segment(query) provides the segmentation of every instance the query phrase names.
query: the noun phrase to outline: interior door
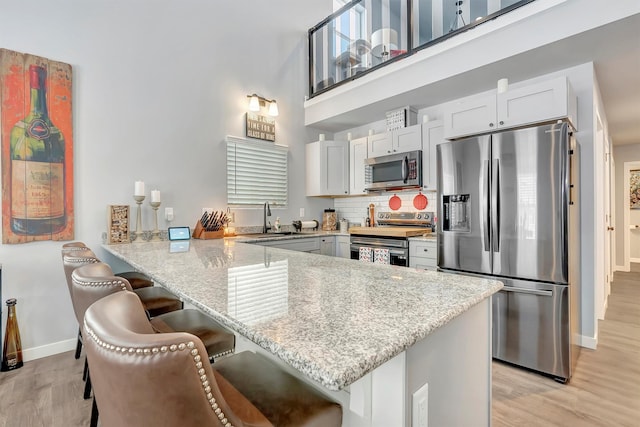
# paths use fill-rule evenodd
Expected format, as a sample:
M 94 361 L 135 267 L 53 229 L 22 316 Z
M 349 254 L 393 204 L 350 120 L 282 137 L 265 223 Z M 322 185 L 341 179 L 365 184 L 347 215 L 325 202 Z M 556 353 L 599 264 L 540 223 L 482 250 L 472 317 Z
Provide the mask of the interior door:
M 464 140 L 440 144 L 437 146 L 438 192 L 440 197 L 438 207 L 438 266 L 441 268 L 491 274 L 491 258 L 487 191 L 488 193 L 490 165 L 489 153 L 491 136 L 487 135 Z
M 568 283 L 567 217 L 569 184 L 568 175 L 568 136 L 566 124 L 555 124 L 494 134 L 492 141 L 491 214 L 492 230 L 493 274 L 509 277 L 521 278 L 559 283 Z

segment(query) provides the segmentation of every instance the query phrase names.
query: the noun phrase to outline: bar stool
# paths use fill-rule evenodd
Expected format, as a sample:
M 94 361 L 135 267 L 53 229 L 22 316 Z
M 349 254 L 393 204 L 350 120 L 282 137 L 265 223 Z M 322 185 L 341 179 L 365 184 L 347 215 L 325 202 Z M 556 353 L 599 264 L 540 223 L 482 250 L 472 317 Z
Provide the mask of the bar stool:
M 208 357 L 210 361 L 235 352 L 235 335 L 226 328 L 207 315 L 196 309 L 183 309 L 151 318 L 150 323 L 157 333 L 187 332 L 197 336 L 202 340 L 207 350 Z M 88 307 L 96 301 L 108 295 L 125 290 L 132 291 L 129 283 L 123 278 L 114 276 L 108 264 L 100 262 L 79 267 L 72 272 L 72 283 L 74 299 L 74 307 L 77 317 L 81 322 Z
M 75 359 L 79 359 L 83 344 L 83 339 L 81 331 L 82 317 L 79 318 L 75 307 L 72 282 L 72 272 L 77 268 L 88 264 L 92 264 L 100 262 L 93 252 L 85 246 L 76 245 L 82 242 L 77 242 L 62 250 L 63 266 L 70 296 L 79 325 L 75 355 Z M 157 288 L 144 288 L 133 291 L 140 293 L 140 297 L 150 316 L 163 314 L 168 312 L 182 309 L 183 304 L 181 300 L 169 292 L 162 288 Z M 82 378 L 86 380 L 86 361 L 85 363 L 85 371 Z M 85 391 L 85 398 L 88 398 L 89 391 Z M 152 293 L 146 289 L 154 289 Z
M 189 332 L 201 338 L 205 345 L 209 361 L 213 362 L 215 358 L 232 353 L 235 349 L 235 335 L 212 319 L 197 310 L 185 309 L 154 317 L 149 323 L 154 333 L 160 333 L 182 331 Z M 95 302 L 111 294 L 126 291 L 131 292 L 131 288 L 126 279 L 114 276 L 110 267 L 106 263 L 98 262 L 76 268 L 72 274 L 72 284 L 74 308 L 78 320 L 82 323 L 87 309 Z M 85 366 L 87 372 L 84 395 L 85 400 L 89 398 L 92 386 L 92 381 L 89 369 Z M 91 426 L 97 425 L 97 408 L 94 400 L 92 407 Z
M 290 427 L 294 426 L 339 427 L 342 422 L 342 409 L 339 404 L 328 399 L 313 388 L 304 384 L 262 357 L 245 352 L 224 359 L 212 365 L 203 360 L 206 350 L 199 338 L 187 333 L 156 334 L 146 317 L 139 299 L 130 292 L 118 292 L 94 302 L 86 311 L 83 329 L 86 340 L 86 351 L 95 389 L 95 402 L 100 412 L 101 425 L 105 427 L 126 425 L 130 427 L 162 425 L 233 427 L 246 426 L 260 427 L 267 426 Z M 235 369 L 246 369 L 245 375 L 253 377 L 241 386 L 225 377 L 225 373 L 215 367 L 224 362 L 226 374 Z M 258 401 L 251 400 L 257 395 L 266 395 Z
M 127 271 L 125 272 L 115 273 L 115 275 L 127 279 L 134 290 L 137 289 L 154 286 L 153 280 L 143 273 L 135 271 Z M 85 243 L 78 241 L 64 244 L 62 247 L 62 256 L 66 253 L 73 253 L 74 251 L 91 250 Z

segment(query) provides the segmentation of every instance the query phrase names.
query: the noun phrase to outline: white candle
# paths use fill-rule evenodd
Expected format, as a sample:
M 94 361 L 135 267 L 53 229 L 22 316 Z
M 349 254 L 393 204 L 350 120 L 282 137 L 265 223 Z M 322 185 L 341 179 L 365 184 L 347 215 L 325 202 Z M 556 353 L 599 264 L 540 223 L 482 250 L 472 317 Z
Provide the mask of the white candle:
M 161 202 L 161 198 L 160 191 L 158 190 L 154 190 L 152 191 L 151 192 L 151 202 Z
M 145 195 L 145 191 L 144 182 L 142 181 L 135 181 L 135 185 L 134 194 L 136 196 L 143 196 Z
M 324 141 L 325 139 L 325 134 L 321 134 L 323 133 L 319 134 L 319 139 L 320 141 Z

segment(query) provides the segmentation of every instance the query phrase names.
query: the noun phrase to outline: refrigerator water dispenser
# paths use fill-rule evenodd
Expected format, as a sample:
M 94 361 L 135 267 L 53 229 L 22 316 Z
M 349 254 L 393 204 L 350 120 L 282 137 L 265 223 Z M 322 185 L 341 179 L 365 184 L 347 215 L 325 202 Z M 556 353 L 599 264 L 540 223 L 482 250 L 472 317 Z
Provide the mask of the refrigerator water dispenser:
M 444 217 L 442 226 L 444 231 L 463 232 L 471 232 L 470 221 L 470 199 L 469 194 L 458 194 L 456 195 L 444 195 L 443 198 Z

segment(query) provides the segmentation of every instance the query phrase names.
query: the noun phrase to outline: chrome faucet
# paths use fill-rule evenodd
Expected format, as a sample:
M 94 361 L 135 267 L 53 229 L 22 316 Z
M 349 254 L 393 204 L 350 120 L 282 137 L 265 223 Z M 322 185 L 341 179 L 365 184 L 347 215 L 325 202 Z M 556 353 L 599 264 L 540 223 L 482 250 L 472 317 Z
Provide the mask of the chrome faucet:
M 263 212 L 263 233 L 267 233 L 268 231 L 271 227 L 267 225 L 267 216 L 271 216 L 270 206 L 268 201 L 264 203 Z

